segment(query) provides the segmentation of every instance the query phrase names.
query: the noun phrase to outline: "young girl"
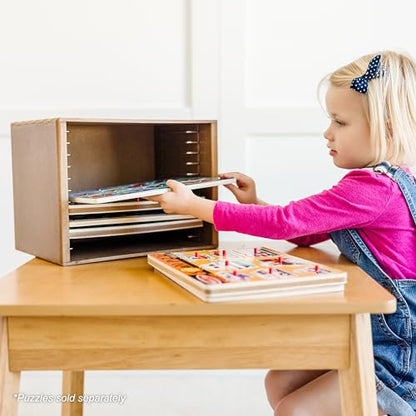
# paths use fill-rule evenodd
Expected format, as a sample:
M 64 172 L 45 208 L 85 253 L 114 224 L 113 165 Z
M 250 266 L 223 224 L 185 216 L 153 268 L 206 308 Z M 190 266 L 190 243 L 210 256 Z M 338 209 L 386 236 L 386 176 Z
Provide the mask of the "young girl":
M 177 181 L 168 181 L 172 191 L 152 199 L 160 202 L 165 212 L 190 214 L 215 224 L 217 230 L 238 232 L 269 238 L 289 240 L 299 245 L 311 245 L 331 238 L 343 254 L 363 269 L 397 298 L 397 312 L 391 315 L 372 315 L 372 326 L 379 414 L 394 416 L 414 416 L 416 408 L 416 183 L 408 167 L 416 164 L 416 64 L 404 55 L 388 51 L 362 57 L 330 74 L 324 81 L 327 85 L 326 102 L 330 123 L 324 135 L 330 156 L 336 166 L 352 170 L 330 189 L 284 206 L 267 205 L 257 197 L 254 180 L 237 172 L 221 175 L 236 178 L 236 185 L 227 185 L 240 204 L 213 201 L 199 198 Z M 276 416 L 301 415 L 331 416 L 340 415 L 341 410 L 337 371 L 275 371 L 271 370 L 266 377 L 266 389 L 269 401 Z

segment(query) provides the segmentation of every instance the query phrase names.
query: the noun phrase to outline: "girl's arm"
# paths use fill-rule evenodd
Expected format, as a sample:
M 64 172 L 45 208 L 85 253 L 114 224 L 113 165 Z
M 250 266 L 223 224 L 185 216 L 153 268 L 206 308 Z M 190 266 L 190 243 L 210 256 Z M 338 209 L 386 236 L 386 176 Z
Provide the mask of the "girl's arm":
M 292 201 L 287 206 L 270 205 L 264 206 L 252 204 L 234 204 L 220 201 L 215 204 L 213 216 L 215 226 L 218 231 L 233 231 L 266 238 L 292 240 L 303 236 L 320 235 L 326 238 L 325 234 L 332 231 L 350 228 L 362 228 L 371 225 L 386 208 L 392 194 L 393 186 L 393 181 L 386 179 L 385 175 L 380 175 L 368 170 L 364 169 L 351 171 L 337 184 L 330 189 L 297 201 Z
M 251 204 L 236 204 L 211 200 L 200 198 L 182 184 L 172 180 L 168 181 L 168 186 L 173 190 L 157 197 L 148 198 L 160 203 L 165 212 L 193 215 L 214 224 L 217 231 L 234 231 L 255 236 L 277 239 L 293 240 L 304 236 L 319 235 L 321 239 L 326 238 L 325 234 L 332 231 L 349 228 L 359 228 L 368 226 L 385 210 L 392 193 L 393 185 L 390 179 L 366 170 L 350 172 L 336 185 L 330 189 L 284 206 L 278 206 Z
M 195 195 L 191 190 L 181 183 L 174 180 L 168 180 L 167 184 L 172 191 L 161 195 L 147 198 L 147 199 L 159 202 L 161 206 L 166 213 L 171 213 L 191 215 L 199 218 L 210 223 L 214 223 L 213 214 L 216 202 L 208 199 L 201 198 Z M 329 234 L 319 234 L 317 235 L 300 237 L 290 240 L 292 243 L 302 246 L 308 246 L 325 240 L 329 238 Z M 240 193 L 238 188 L 232 184 L 227 186 L 233 186 L 232 192 L 239 195 L 240 199 L 248 187 L 241 186 L 245 190 Z M 263 205 L 268 205 L 264 203 Z

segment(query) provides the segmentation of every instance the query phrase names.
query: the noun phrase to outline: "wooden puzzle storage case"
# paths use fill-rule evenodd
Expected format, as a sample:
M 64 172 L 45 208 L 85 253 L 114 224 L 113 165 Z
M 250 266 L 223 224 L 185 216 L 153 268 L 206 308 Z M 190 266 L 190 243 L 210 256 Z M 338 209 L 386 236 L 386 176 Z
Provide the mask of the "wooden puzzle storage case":
M 110 232 L 104 226 L 95 228 L 94 233 L 87 233 L 80 237 L 71 229 L 70 222 L 81 215 L 85 218 L 94 218 L 104 210 L 111 216 L 135 211 L 139 214 L 144 210 L 137 201 L 110 204 L 107 208 L 69 204 L 68 193 L 73 192 L 140 181 L 148 181 L 173 177 L 217 176 L 217 148 L 216 121 L 128 120 L 57 118 L 11 123 L 15 229 L 16 249 L 62 265 L 66 265 L 141 256 L 153 251 L 213 248 L 218 245 L 218 236 L 213 226 L 198 220 L 184 221 L 167 225 L 152 223 L 146 227 L 138 225 Z M 212 199 L 217 199 L 217 187 L 199 190 L 199 195 Z

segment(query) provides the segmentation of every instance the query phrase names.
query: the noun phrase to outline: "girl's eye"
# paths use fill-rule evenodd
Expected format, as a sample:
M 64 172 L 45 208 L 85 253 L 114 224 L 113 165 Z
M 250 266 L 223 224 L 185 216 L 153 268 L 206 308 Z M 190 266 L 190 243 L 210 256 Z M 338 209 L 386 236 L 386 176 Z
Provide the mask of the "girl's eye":
M 335 121 L 334 119 L 335 123 L 341 126 L 345 125 L 345 123 L 343 121 L 335 119 Z

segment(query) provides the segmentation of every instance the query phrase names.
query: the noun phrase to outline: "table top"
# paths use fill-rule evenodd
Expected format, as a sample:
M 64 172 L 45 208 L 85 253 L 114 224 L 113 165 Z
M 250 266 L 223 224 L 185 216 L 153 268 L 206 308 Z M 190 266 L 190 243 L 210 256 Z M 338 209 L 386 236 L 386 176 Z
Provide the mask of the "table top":
M 330 242 L 321 243 L 313 248 L 295 247 L 289 243 L 281 241 L 256 242 L 232 244 L 233 248 L 265 245 L 293 255 L 338 268 L 347 272 L 348 280 L 345 291 L 325 294 L 307 295 L 266 300 L 255 300 L 220 303 L 205 303 L 167 278 L 155 272 L 147 263 L 146 258 L 128 259 L 63 267 L 40 259 L 33 259 L 0 279 L 0 315 L 7 316 L 108 316 L 205 315 L 263 315 L 308 314 L 390 313 L 395 311 L 396 305 L 395 298 L 359 268 L 340 255 L 336 247 Z M 229 248 L 231 244 L 222 244 L 221 248 Z

